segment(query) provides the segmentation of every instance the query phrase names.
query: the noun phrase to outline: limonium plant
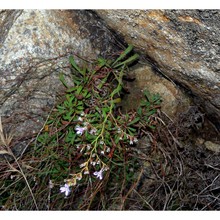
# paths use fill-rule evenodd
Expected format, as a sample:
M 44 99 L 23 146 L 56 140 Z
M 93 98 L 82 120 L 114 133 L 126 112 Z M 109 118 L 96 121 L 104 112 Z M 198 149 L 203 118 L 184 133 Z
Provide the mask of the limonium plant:
M 151 122 L 151 117 L 157 110 L 160 104 L 160 98 L 157 94 L 152 96 L 145 90 L 145 98 L 141 103 L 138 109 L 123 113 L 120 107 L 121 95 L 123 88 L 123 77 L 127 74 L 129 66 L 138 59 L 138 55 L 132 52 L 133 48 L 130 44 L 127 49 L 121 53 L 118 57 L 113 60 L 108 60 L 100 58 L 91 65 L 90 68 L 86 67 L 81 68 L 76 62 L 73 56 L 69 58 L 72 70 L 72 78 L 74 85 L 71 87 L 67 85 L 64 74 L 60 73 L 60 80 L 66 88 L 65 98 L 59 103 L 51 114 L 46 124 L 47 129 L 38 136 L 38 143 L 46 147 L 56 145 L 61 146 L 66 153 L 68 169 L 63 169 L 67 176 L 60 188 L 60 193 L 64 193 L 66 197 L 70 195 L 73 188 L 85 182 L 103 181 L 107 173 L 113 172 L 112 165 L 115 167 L 123 161 L 124 155 L 131 146 L 135 146 L 138 142 L 141 133 L 145 130 L 154 128 Z

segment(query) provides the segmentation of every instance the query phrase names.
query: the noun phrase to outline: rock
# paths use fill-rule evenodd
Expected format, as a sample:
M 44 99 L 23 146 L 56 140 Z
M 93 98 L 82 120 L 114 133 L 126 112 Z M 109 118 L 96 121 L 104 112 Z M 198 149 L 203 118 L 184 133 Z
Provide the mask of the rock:
M 32 136 L 40 130 L 48 114 L 56 102 L 58 94 L 64 89 L 59 79 L 59 74 L 61 71 L 68 76 L 69 73 L 69 63 L 68 58 L 70 54 L 76 54 L 82 57 L 86 60 L 96 59 L 98 55 L 104 56 L 115 52 L 119 50 L 119 46 L 115 40 L 115 35 L 110 32 L 101 21 L 93 12 L 77 10 L 73 11 L 61 10 L 0 10 L 0 29 L 1 31 L 0 42 L 0 113 L 5 133 L 13 133 L 15 138 L 22 140 Z
M 149 90 L 153 94 L 158 94 L 162 97 L 161 110 L 164 112 L 171 118 L 175 118 L 178 113 L 186 111 L 189 107 L 190 103 L 190 99 L 183 93 L 181 91 L 175 84 L 164 78 L 156 74 L 153 70 L 150 65 L 142 65 L 137 67 L 128 73 L 130 78 L 134 78 L 136 79 L 132 82 L 127 83 L 128 90 L 130 91 L 130 94 L 123 99 L 122 102 L 123 107 L 127 110 L 131 109 L 135 109 L 139 106 L 140 102 L 144 97 L 143 90 Z
M 215 143 L 210 141 L 205 141 L 205 143 L 204 144 L 207 149 L 216 153 L 219 153 L 220 151 L 220 144 Z
M 142 53 L 150 59 L 162 72 L 162 73 L 191 91 L 196 98 L 195 100 L 201 105 L 213 121 L 217 127 L 220 127 L 220 64 L 219 38 L 220 32 L 220 23 L 216 22 L 220 19 L 220 11 L 216 10 L 96 10 L 96 13 L 116 32 L 124 37 L 126 42 L 135 46 L 136 50 Z
M 200 145 L 204 144 L 205 140 L 201 138 L 197 138 L 195 144 L 196 145 L 200 146 Z

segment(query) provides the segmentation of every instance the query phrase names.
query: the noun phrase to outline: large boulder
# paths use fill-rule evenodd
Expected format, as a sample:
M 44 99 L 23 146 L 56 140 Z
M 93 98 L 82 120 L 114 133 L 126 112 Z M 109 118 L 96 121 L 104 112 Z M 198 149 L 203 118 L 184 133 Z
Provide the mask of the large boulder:
M 12 133 L 15 137 L 19 138 L 19 146 L 21 146 L 21 140 L 26 139 L 41 129 L 48 114 L 56 102 L 57 94 L 61 92 L 63 87 L 59 79 L 59 73 L 64 72 L 67 76 L 69 73 L 69 67 L 68 58 L 70 54 L 77 54 L 87 60 L 96 59 L 98 55 L 104 56 L 115 52 L 119 50 L 113 34 L 104 25 L 94 12 L 77 10 L 73 11 L 61 10 L 0 10 L 0 29 L 1 33 L 0 40 L 0 115 L 2 118 L 4 129 L 6 133 Z
M 125 95 L 122 101 L 122 105 L 125 111 L 133 109 L 137 109 L 141 102 L 144 98 L 144 91 L 150 91 L 151 94 L 159 94 L 162 100 L 161 109 L 168 117 L 172 119 L 176 118 L 179 114 L 184 112 L 188 110 L 191 104 L 191 99 L 172 82 L 157 74 L 149 64 L 143 65 L 138 65 L 131 69 L 128 74 L 130 78 L 136 79 L 134 81 L 125 83 L 127 90 L 128 88 L 129 94 Z
M 201 105 L 219 129 L 220 127 L 220 53 L 219 47 L 220 43 L 219 39 L 220 31 L 220 11 L 216 10 L 96 10 L 96 12 L 107 24 L 111 28 L 123 37 L 127 43 L 133 44 L 138 51 L 141 52 L 157 66 L 164 75 L 188 89 L 195 97 L 195 101 Z

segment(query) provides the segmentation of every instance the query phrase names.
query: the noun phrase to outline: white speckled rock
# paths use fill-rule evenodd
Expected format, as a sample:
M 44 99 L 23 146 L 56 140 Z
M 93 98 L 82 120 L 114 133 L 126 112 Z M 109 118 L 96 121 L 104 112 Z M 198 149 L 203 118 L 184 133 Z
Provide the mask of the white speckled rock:
M 118 49 L 114 40 L 114 35 L 108 30 L 97 16 L 92 11 L 78 10 L 0 10 L 0 29 L 1 33 L 0 40 L 0 115 L 3 115 L 2 120 L 6 130 L 10 130 L 21 139 L 30 136 L 41 128 L 46 116 L 55 103 L 57 94 L 63 89 L 58 76 L 61 71 L 68 75 L 69 73 L 69 63 L 68 58 L 70 54 L 77 54 L 86 59 L 96 59 L 98 55 L 118 51 Z
M 170 78 L 190 90 L 195 96 L 196 100 L 204 109 L 216 125 L 220 128 L 220 65 L 219 34 L 220 36 L 220 23 L 218 22 L 220 18 L 220 10 L 96 10 L 97 14 L 114 30 L 123 36 L 126 42 L 134 45 L 137 51 L 141 52 L 149 57 L 162 72 Z
M 150 66 L 146 65 L 142 65 L 129 72 L 129 76 L 136 79 L 132 83 L 128 83 L 130 94 L 123 100 L 122 100 L 124 108 L 127 110 L 131 109 L 135 109 L 140 105 L 140 100 L 144 97 L 143 92 L 145 90 L 149 90 L 153 94 L 159 94 L 163 100 L 161 104 L 161 110 L 165 112 L 169 117 L 174 118 L 178 113 L 186 111 L 189 107 L 191 102 L 189 98 L 173 83 L 166 79 L 158 75 L 154 72 Z

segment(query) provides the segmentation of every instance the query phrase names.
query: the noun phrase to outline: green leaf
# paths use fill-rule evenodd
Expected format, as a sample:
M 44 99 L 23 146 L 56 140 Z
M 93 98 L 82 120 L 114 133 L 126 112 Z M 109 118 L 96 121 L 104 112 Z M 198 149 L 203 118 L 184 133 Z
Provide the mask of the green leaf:
M 114 66 L 114 68 L 116 68 L 120 66 L 124 65 L 128 66 L 129 65 L 135 61 L 139 58 L 139 55 L 138 54 L 134 54 L 133 56 L 122 62 Z
M 63 115 L 63 119 L 66 120 L 71 121 L 73 112 L 75 111 L 71 110 L 67 112 L 66 115 Z
M 151 129 L 154 130 L 155 128 L 155 126 L 150 125 L 146 125 Z
M 114 97 L 114 95 L 120 92 L 122 88 L 122 87 L 119 83 L 117 87 L 111 94 L 111 97 Z M 114 102 L 113 101 L 113 103 L 114 103 Z
M 69 60 L 71 64 L 80 74 L 84 76 L 84 71 L 79 68 L 74 59 L 72 55 L 71 57 L 70 55 Z
M 105 108 L 107 107 L 103 108 L 102 109 L 102 113 L 104 118 L 106 118 L 107 114 L 106 116 L 106 113 L 109 112 L 109 108 Z
M 141 116 L 142 114 L 142 108 L 140 106 L 137 111 L 138 115 Z
M 83 88 L 82 86 L 78 86 L 76 92 L 77 95 L 79 95 Z
M 85 108 L 82 106 L 77 106 L 77 110 L 81 110 L 81 111 Z
M 82 73 L 84 77 L 87 71 L 87 67 L 85 66 L 84 65 L 82 72 Z
M 68 95 L 67 93 L 66 98 L 69 103 L 73 103 L 71 102 L 73 101 L 75 97 L 73 95 L 69 94 Z
M 49 134 L 46 132 L 38 136 L 37 141 L 43 144 L 47 144 L 46 143 L 49 137 Z
M 108 65 L 107 62 L 107 60 L 103 58 L 98 58 L 97 62 L 98 60 L 98 65 L 100 68 L 104 66 Z
M 98 86 L 98 89 L 101 89 L 104 84 L 106 83 L 108 76 L 106 76 L 101 82 Z
M 152 110 L 151 110 L 145 114 L 147 115 L 145 116 L 149 116 L 148 117 L 156 113 L 156 110 L 154 109 Z
M 78 88 L 75 86 L 70 88 L 65 92 L 70 93 L 76 90 Z
M 82 80 L 81 80 L 77 78 L 78 79 L 73 78 L 73 81 L 75 85 L 76 86 L 80 85 L 82 82 Z
M 84 96 L 82 97 L 86 97 L 88 93 L 88 90 L 87 89 L 83 89 L 82 95 Z
M 128 124 L 129 126 L 138 122 L 139 120 L 140 122 L 140 117 L 138 117 L 136 118 L 129 123 Z
M 119 143 L 120 137 L 119 135 L 115 135 L 114 140 L 115 144 L 117 145 Z
M 65 142 L 68 143 L 74 144 L 75 139 L 76 135 L 76 132 L 71 128 L 70 129 L 69 127 L 68 132 L 65 138 Z
M 61 105 L 57 105 L 57 109 L 60 110 L 65 110 L 65 107 Z
M 132 51 L 133 47 L 132 45 L 129 45 L 127 49 L 124 51 L 122 53 L 116 60 L 112 65 L 112 67 L 116 67 L 113 65 L 115 65 L 125 57 L 126 57 L 126 55 Z
M 91 94 L 89 92 L 85 97 L 86 99 L 91 97 Z
M 60 73 L 59 76 L 59 78 L 63 85 L 67 88 L 68 88 L 68 86 L 64 78 L 64 74 L 62 73 Z
M 137 130 L 134 128 L 128 127 L 127 129 L 130 131 L 135 132 Z

